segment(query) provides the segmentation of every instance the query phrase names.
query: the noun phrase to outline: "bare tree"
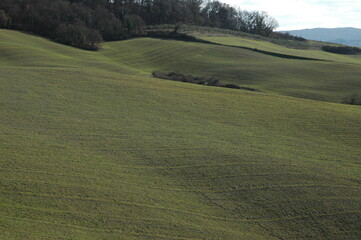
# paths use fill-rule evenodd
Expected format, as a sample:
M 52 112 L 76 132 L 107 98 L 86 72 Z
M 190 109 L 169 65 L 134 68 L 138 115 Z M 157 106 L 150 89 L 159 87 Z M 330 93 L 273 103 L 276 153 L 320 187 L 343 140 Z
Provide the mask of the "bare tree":
M 9 27 L 9 26 L 11 22 L 11 21 L 10 17 L 5 13 L 6 12 L 0 9 L 0 28 L 4 28 Z

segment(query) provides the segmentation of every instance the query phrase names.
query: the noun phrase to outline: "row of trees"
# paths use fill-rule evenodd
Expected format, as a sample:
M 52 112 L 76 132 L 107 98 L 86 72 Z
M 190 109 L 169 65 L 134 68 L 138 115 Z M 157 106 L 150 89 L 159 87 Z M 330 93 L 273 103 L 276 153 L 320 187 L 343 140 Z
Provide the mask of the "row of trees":
M 269 36 L 278 25 L 277 20 L 270 16 L 265 12 L 251 11 L 243 11 L 239 9 L 238 10 L 234 8 L 227 4 L 222 3 L 218 1 L 209 1 L 201 10 L 201 16 L 204 16 L 204 20 L 203 25 L 213 27 L 224 28 L 226 29 L 237 30 L 249 33 L 257 34 L 265 36 Z
M 361 54 L 361 49 L 357 47 L 343 46 L 336 46 L 324 45 L 326 46 L 322 46 L 322 50 L 333 53 L 339 54 L 354 55 Z
M 0 0 L 0 27 L 4 27 L 33 32 L 70 45 L 87 49 L 96 49 L 101 41 L 118 40 L 143 31 L 146 25 L 171 24 L 187 24 L 222 28 L 269 36 L 278 25 L 277 21 L 263 12 L 250 12 L 240 10 L 218 1 L 190 0 Z

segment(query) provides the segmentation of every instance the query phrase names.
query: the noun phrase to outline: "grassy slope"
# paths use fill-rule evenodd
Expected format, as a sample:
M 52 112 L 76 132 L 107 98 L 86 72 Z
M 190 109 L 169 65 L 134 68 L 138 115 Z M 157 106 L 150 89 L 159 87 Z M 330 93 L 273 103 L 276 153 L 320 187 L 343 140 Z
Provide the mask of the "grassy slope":
M 311 58 L 316 58 L 320 59 L 333 61 L 350 63 L 361 64 L 361 56 L 344 55 L 338 54 L 334 54 L 320 50 L 320 46 L 323 46 L 321 42 L 308 41 L 309 45 L 308 49 L 295 49 L 283 47 L 279 45 L 268 42 L 237 37 L 215 37 L 197 36 L 200 38 L 212 42 L 225 45 L 232 46 L 237 46 L 244 47 L 255 48 L 267 51 L 299 56 Z
M 235 83 L 244 86 L 252 87 L 263 91 L 277 93 L 290 96 L 335 102 L 340 102 L 342 98 L 354 93 L 355 89 L 360 89 L 361 59 L 352 57 L 339 57 L 317 51 L 306 51 L 299 56 L 320 58 L 328 61 L 316 61 L 294 60 L 271 56 L 249 50 L 232 47 L 221 47 L 215 45 L 151 39 L 137 39 L 118 43 L 110 43 L 106 45 L 106 55 L 117 61 L 125 62 L 131 67 L 142 70 L 147 73 L 157 70 L 170 71 L 178 71 L 188 74 L 218 76 L 222 81 Z M 270 45 L 280 51 L 272 51 L 296 56 L 303 50 L 292 50 L 268 43 L 263 43 L 264 47 L 259 45 L 259 49 L 271 51 Z M 251 47 L 248 43 L 245 47 Z M 255 42 L 256 46 L 261 44 Z M 320 56 L 316 57 L 318 52 Z
M 223 69 L 229 66 L 233 71 L 234 49 L 197 44 L 143 39 L 106 44 L 104 51 L 99 53 L 87 52 L 53 43 L 40 38 L 0 29 L 0 239 L 360 239 L 361 193 L 360 149 L 361 111 L 359 107 L 299 99 L 283 96 L 193 85 L 149 78 L 149 72 L 162 61 L 164 67 L 189 66 L 195 72 L 201 72 L 225 56 L 231 59 L 222 59 Z M 242 50 L 237 56 L 242 63 L 247 52 Z M 170 60 L 169 50 L 181 59 Z M 163 46 L 151 51 L 155 44 Z M 245 59 L 256 58 L 252 53 Z M 268 56 L 257 64 L 265 63 Z

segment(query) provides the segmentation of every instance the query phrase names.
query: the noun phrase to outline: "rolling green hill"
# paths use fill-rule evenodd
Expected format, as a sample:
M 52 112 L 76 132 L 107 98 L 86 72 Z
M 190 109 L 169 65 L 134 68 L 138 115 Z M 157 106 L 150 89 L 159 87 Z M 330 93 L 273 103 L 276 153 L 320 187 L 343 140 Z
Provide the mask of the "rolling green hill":
M 105 45 L 105 55 L 117 62 L 123 62 L 132 68 L 140 70 L 146 73 L 150 73 L 155 70 L 173 71 L 202 76 L 218 76 L 222 81 L 258 89 L 262 91 L 297 97 L 334 102 L 340 102 L 342 98 L 351 94 L 356 90 L 361 88 L 361 56 L 351 57 L 345 57 L 313 50 L 299 50 L 289 49 L 265 42 L 251 41 L 244 45 L 240 38 L 205 38 L 223 44 L 232 44 L 232 46 L 220 46 L 209 44 L 193 43 L 174 41 L 142 38 L 128 41 L 109 43 Z M 252 48 L 251 42 L 255 43 L 255 48 L 263 53 L 236 47 L 242 45 L 247 48 Z M 320 61 L 288 59 L 293 57 L 320 59 Z M 275 53 L 281 55 L 275 57 Z
M 240 48 L 165 40 L 142 39 L 105 43 L 101 52 L 89 52 L 57 44 L 41 38 L 13 31 L 0 30 L 0 239 L 260 239 L 360 239 L 361 205 L 360 137 L 361 125 L 361 107 L 313 100 L 318 99 L 337 102 L 340 97 L 361 89 L 358 74 L 361 70 L 357 59 L 346 61 L 325 59 L 324 55 L 313 52 L 313 57 L 328 60 L 323 61 L 287 59 Z M 189 74 L 215 75 L 225 81 L 261 89 L 261 93 L 196 85 L 151 78 L 150 74 L 153 70 L 178 71 Z M 281 49 L 283 54 L 295 55 L 294 50 Z

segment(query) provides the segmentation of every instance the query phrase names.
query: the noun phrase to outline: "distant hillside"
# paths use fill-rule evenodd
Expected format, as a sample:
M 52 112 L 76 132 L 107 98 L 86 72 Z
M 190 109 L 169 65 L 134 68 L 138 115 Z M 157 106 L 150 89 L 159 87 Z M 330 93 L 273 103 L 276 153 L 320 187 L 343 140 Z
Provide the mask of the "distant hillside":
M 353 28 L 316 28 L 314 29 L 308 29 L 300 30 L 288 31 L 291 35 L 298 36 L 300 36 L 304 38 L 312 40 L 323 41 L 341 44 L 358 47 L 361 47 L 361 29 Z

